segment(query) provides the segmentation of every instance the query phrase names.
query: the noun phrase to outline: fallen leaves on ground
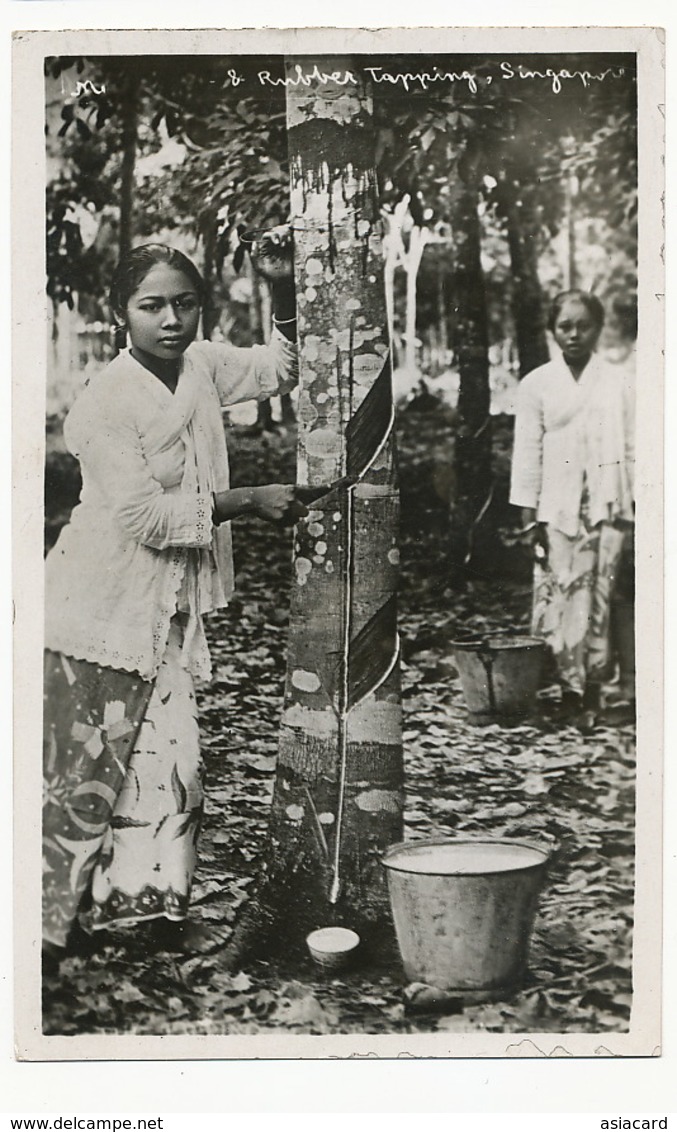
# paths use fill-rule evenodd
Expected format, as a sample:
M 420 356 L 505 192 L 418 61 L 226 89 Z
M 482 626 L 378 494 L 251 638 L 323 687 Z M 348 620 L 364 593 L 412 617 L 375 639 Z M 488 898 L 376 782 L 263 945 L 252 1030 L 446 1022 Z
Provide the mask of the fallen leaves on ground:
M 512 727 L 472 725 L 465 708 L 451 647 L 458 630 L 524 628 L 528 612 L 528 584 L 477 578 L 460 594 L 447 587 L 442 570 L 430 572 L 430 562 L 437 562 L 446 501 L 436 492 L 435 459 L 450 462 L 451 431 L 444 417 L 403 415 L 399 424 L 403 488 L 402 588 L 400 593 L 408 837 L 460 834 L 525 837 L 558 847 L 534 929 L 528 984 L 509 1002 L 456 1006 L 448 1013 L 414 1014 L 405 1010 L 405 979 L 400 969 L 355 969 L 335 977 L 319 974 L 310 961 L 292 973 L 265 961 L 231 975 L 220 968 L 219 952 L 185 958 L 147 951 L 140 933 L 123 934 L 89 959 L 72 958 L 63 963 L 61 979 L 46 982 L 45 1027 L 47 1033 L 223 1034 L 298 1033 L 524 1032 L 621 1031 L 627 1029 L 632 1001 L 631 951 L 634 845 L 634 728 L 599 727 L 585 737 L 573 727 L 530 721 Z M 266 834 L 284 678 L 290 550 L 288 533 L 245 519 L 235 531 L 238 590 L 230 608 L 209 621 L 215 680 L 200 696 L 201 726 L 208 781 L 206 811 L 193 899 L 192 917 L 213 927 L 228 929 L 248 894 Z M 294 437 L 286 431 L 265 439 L 239 432 L 231 445 L 235 483 L 294 479 Z M 508 444 L 502 432 L 496 441 L 497 461 L 505 473 Z

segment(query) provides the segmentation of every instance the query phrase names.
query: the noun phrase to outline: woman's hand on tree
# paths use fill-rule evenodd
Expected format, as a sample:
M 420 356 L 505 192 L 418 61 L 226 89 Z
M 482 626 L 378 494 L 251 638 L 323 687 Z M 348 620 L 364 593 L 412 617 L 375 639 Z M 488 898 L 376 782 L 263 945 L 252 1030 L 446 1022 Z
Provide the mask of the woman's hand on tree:
M 297 496 L 295 486 L 286 484 L 271 484 L 252 489 L 252 511 L 259 517 L 269 522 L 287 526 L 293 525 L 299 518 L 305 517 L 308 513 L 308 508 Z
M 290 526 L 308 514 L 308 505 L 314 503 L 330 492 L 332 488 L 330 484 L 310 486 L 285 484 L 270 484 L 265 486 L 255 487 L 233 488 L 213 495 L 213 520 L 216 525 L 249 514 L 253 514 L 269 522 Z
M 251 249 L 252 261 L 256 272 L 273 284 L 285 280 L 291 280 L 293 276 L 293 235 L 291 227 L 287 225 L 279 225 L 261 234 L 254 242 Z

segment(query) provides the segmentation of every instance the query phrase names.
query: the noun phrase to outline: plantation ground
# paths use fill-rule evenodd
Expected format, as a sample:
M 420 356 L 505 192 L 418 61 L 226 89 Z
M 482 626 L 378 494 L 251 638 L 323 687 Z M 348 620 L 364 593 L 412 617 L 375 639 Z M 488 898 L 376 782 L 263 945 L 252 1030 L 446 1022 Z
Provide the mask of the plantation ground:
M 446 504 L 453 487 L 453 421 L 451 411 L 423 401 L 399 415 L 399 442 L 402 484 L 402 585 L 400 593 L 407 804 L 405 816 L 407 838 L 449 833 L 536 836 L 557 845 L 557 853 L 535 925 L 528 984 L 508 1002 L 463 1007 L 459 1002 L 443 1014 L 415 1015 L 404 1011 L 404 978 L 396 955 L 383 956 L 380 965 L 336 977 L 320 976 L 310 962 L 258 962 L 245 971 L 227 974 L 220 965 L 219 952 L 187 958 L 148 952 L 142 938 L 108 945 L 91 958 L 70 958 L 63 964 L 61 978 L 45 984 L 45 1031 L 54 1034 L 99 1033 L 383 1033 L 495 1031 L 500 1032 L 614 1032 L 628 1029 L 632 995 L 631 956 L 634 842 L 634 728 L 602 725 L 588 735 L 536 718 L 516 727 L 476 727 L 468 721 L 450 645 L 460 630 L 526 627 L 530 588 L 525 561 L 509 545 L 509 513 L 505 503 L 510 436 L 505 418 L 495 428 L 496 499 L 494 517 L 501 536 L 490 573 L 474 574 L 463 592 L 451 586 L 443 556 Z M 289 534 L 247 519 L 235 531 L 238 591 L 230 607 L 209 623 L 215 678 L 199 699 L 209 795 L 192 911 L 196 919 L 227 931 L 246 896 L 265 837 L 284 674 L 290 555 Z M 229 445 L 236 484 L 293 478 L 295 440 L 291 430 L 259 435 L 237 428 Z M 48 541 L 52 542 L 76 492 L 73 467 L 57 448 L 49 463 Z

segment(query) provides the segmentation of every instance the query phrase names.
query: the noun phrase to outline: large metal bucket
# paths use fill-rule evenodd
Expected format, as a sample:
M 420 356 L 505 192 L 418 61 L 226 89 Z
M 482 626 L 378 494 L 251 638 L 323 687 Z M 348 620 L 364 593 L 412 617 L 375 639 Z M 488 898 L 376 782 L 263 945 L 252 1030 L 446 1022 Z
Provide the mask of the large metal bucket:
M 534 916 L 548 861 L 549 851 L 527 842 L 498 839 L 430 839 L 393 845 L 384 856 L 396 934 L 407 979 L 449 992 L 455 992 L 468 1001 L 488 1001 L 501 998 L 518 988 L 524 977 Z
M 484 639 L 477 638 L 457 641 L 452 645 L 468 711 L 477 721 L 524 716 L 531 710 L 540 681 L 543 665 L 545 644 L 540 638 L 525 636 L 513 637 L 495 636 Z

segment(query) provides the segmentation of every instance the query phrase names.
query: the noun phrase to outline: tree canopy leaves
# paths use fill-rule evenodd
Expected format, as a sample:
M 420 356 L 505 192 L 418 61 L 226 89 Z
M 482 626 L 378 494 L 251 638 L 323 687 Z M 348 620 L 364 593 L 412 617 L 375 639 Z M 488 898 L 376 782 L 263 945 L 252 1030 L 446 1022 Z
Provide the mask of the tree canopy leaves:
M 513 181 L 536 210 L 543 246 L 559 231 L 565 218 L 567 185 L 574 176 L 578 183 L 580 213 L 605 225 L 606 237 L 626 264 L 622 276 L 605 281 L 609 288 L 630 285 L 636 211 L 636 85 L 634 56 L 558 55 L 554 67 L 552 56 L 448 56 L 364 55 L 360 65 L 373 78 L 378 164 L 384 206 L 409 192 L 414 222 L 425 225 L 449 219 L 455 186 L 472 168 L 488 204 L 504 217 L 502 184 Z M 226 250 L 228 226 L 267 227 L 287 216 L 287 166 L 282 58 L 203 56 L 160 56 L 52 57 L 45 62 L 49 90 L 61 89 L 60 118 L 47 122 L 51 153 L 58 154 L 67 171 L 50 183 L 50 293 L 59 300 L 94 283 L 78 271 L 79 248 L 67 205 L 93 204 L 97 212 L 114 205 L 119 190 L 121 125 L 132 80 L 138 85 L 137 130 L 140 155 L 159 151 L 163 139 L 174 139 L 184 149 L 183 161 L 137 181 L 136 232 L 140 237 L 154 230 L 180 228 L 202 235 L 218 219 Z

